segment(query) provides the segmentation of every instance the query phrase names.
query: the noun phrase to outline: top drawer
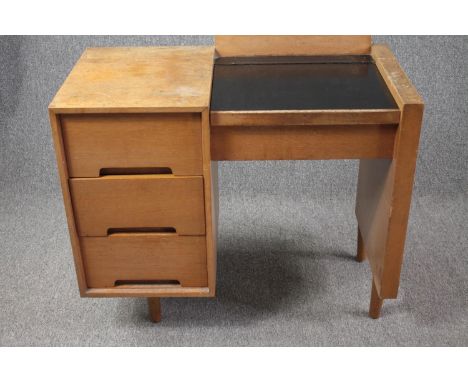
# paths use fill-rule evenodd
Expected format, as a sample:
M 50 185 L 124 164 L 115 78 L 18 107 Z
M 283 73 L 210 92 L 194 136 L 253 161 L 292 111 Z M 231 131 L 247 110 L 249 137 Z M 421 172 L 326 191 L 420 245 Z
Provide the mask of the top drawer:
M 97 177 L 102 173 L 130 170 L 135 171 L 145 171 L 151 173 L 169 169 L 174 175 L 202 175 L 201 115 L 194 113 L 187 113 L 169 114 L 94 114 L 62 115 L 61 118 L 64 146 L 67 157 L 69 177 Z

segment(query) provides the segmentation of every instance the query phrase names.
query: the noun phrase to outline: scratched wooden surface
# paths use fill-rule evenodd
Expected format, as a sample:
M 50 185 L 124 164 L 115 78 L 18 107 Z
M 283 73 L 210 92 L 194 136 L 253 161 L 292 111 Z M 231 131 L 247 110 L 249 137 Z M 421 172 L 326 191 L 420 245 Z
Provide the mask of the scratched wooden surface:
M 136 112 L 169 111 L 201 111 L 209 105 L 214 51 L 213 47 L 127 47 L 123 48 L 87 48 L 51 103 L 50 108 L 56 113 Z

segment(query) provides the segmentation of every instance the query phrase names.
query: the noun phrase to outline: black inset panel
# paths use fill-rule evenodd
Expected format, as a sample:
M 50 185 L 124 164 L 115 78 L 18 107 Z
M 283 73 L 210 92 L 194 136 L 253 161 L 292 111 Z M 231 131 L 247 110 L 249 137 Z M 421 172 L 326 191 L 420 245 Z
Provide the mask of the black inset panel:
M 211 111 L 295 110 L 372 109 L 394 109 L 398 108 L 376 66 L 369 56 L 344 56 L 340 57 L 277 57 L 221 58 L 215 61 L 211 105 Z

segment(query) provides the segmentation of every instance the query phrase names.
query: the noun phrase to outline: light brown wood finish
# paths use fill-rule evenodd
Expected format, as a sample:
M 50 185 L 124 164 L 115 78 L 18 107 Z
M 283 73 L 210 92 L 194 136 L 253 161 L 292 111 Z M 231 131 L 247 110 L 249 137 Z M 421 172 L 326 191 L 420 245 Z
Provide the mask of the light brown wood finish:
M 157 323 L 161 321 L 161 309 L 160 298 L 148 298 L 148 306 L 151 319 L 153 322 Z
M 202 140 L 203 162 L 204 195 L 205 201 L 205 218 L 206 230 L 207 252 L 208 284 L 210 292 L 210 296 L 215 296 L 217 260 L 216 248 L 217 246 L 217 209 L 218 181 L 217 166 L 211 162 L 211 142 L 209 116 L 209 110 L 205 109 L 202 113 Z
M 178 177 L 167 175 L 133 175 L 129 176 L 106 176 L 99 178 L 74 178 L 69 181 L 79 236 L 106 236 L 109 229 L 173 227 L 179 235 L 205 235 L 205 219 L 203 185 L 203 177 Z
M 217 35 L 215 39 L 216 52 L 220 56 L 232 57 L 237 56 L 270 56 L 274 55 L 281 56 L 290 56 L 325 55 L 348 55 L 369 54 L 371 46 L 371 36 L 339 36 L 331 35 L 315 36 L 305 35 L 301 36 L 285 35 L 281 36 L 277 35 Z
M 381 311 L 383 304 L 383 299 L 380 298 L 377 290 L 375 282 L 373 280 L 372 284 L 371 297 L 369 309 L 369 317 L 376 319 L 380 317 Z
M 392 192 L 393 188 L 393 178 L 390 170 L 392 163 L 391 159 L 384 160 L 360 160 L 356 201 L 356 213 L 359 229 L 373 275 L 374 280 L 378 287 L 380 294 L 381 276 L 384 265 L 384 261 L 387 254 L 386 250 L 389 220 L 390 220 Z
M 372 270 L 375 293 L 381 299 L 397 297 L 401 271 L 414 176 L 423 110 L 423 101 L 402 70 L 388 48 L 376 45 L 372 50 L 372 55 L 385 81 L 401 110 L 401 116 L 398 128 L 396 132 L 393 159 L 389 160 L 361 160 L 360 164 L 356 208 L 356 214 L 366 253 Z
M 358 226 L 357 239 L 357 254 L 356 259 L 358 262 L 362 262 L 364 261 L 366 257 L 361 233 L 360 232 L 359 228 Z
M 81 295 L 92 297 L 172 297 L 181 296 L 206 297 L 214 295 L 216 279 L 216 170 L 209 160 L 222 158 L 221 153 L 230 153 L 223 157 L 228 160 L 239 158 L 278 159 L 335 159 L 363 155 L 360 166 L 356 212 L 362 237 L 361 247 L 368 257 L 373 274 L 373 289 L 369 314 L 378 317 L 384 298 L 396 298 L 405 238 L 422 113 L 422 101 L 388 49 L 379 45 L 371 48 L 374 60 L 400 109 L 368 114 L 367 110 L 311 115 L 279 113 L 270 115 L 221 113 L 211 116 L 215 125 L 210 133 L 208 108 L 211 88 L 214 48 L 129 48 L 91 49 L 86 52 L 61 89 L 50 106 L 50 117 L 65 206 Z M 162 113 L 179 112 L 197 113 L 201 123 L 202 165 L 201 204 L 205 206 L 200 213 L 206 235 L 194 237 L 206 241 L 204 283 L 195 283 L 202 286 L 132 284 L 89 288 L 75 220 L 78 209 L 74 211 L 69 185 L 87 179 L 69 179 L 68 168 L 76 168 L 68 163 L 62 135 L 62 120 L 69 114 L 91 114 L 91 120 L 97 114 L 110 113 L 127 118 L 128 114 Z M 263 153 L 253 155 L 253 146 L 244 148 L 238 136 L 238 120 L 252 125 L 246 126 L 261 145 L 263 135 L 274 126 L 284 125 L 285 133 L 291 134 L 290 143 L 276 143 L 278 155 L 265 146 Z M 263 54 L 274 55 L 289 54 L 286 41 L 292 36 L 279 36 L 273 49 L 266 51 L 260 40 L 269 36 L 260 36 L 243 50 L 247 55 Z M 333 53 L 331 48 L 323 50 L 309 38 L 307 43 L 298 42 L 294 54 L 366 54 L 355 40 L 355 45 L 343 43 L 355 50 Z M 81 240 L 114 240 L 127 235 L 134 241 L 154 234 L 137 234 L 112 235 L 98 238 L 81 238 Z M 116 148 L 115 159 L 122 153 L 123 166 L 140 167 L 129 154 Z M 314 134 L 308 133 L 310 143 L 316 150 L 305 147 L 297 130 L 313 128 Z M 195 257 L 191 257 L 184 251 L 179 259 L 180 276 Z M 322 149 L 317 141 L 327 142 L 327 138 L 339 143 L 342 153 L 331 153 L 331 143 Z M 113 140 L 110 134 L 97 145 L 95 156 L 112 149 L 105 147 L 105 140 Z M 156 277 L 161 263 L 149 267 L 151 277 Z M 334 132 L 322 141 L 319 131 L 324 128 Z M 117 216 L 116 209 L 108 208 L 109 214 Z M 112 252 L 102 251 L 102 260 Z M 134 221 L 139 224 L 133 228 L 142 228 L 143 221 Z M 94 178 L 99 182 L 114 177 Z M 178 175 L 186 171 L 180 168 L 174 172 Z M 95 285 L 111 285 L 110 277 L 105 283 Z M 189 236 L 167 235 L 171 237 L 185 238 Z M 96 170 L 85 169 L 96 176 Z M 166 258 L 158 257 L 163 265 Z M 353 138 L 346 136 L 351 130 Z M 363 147 L 357 148 L 356 140 Z M 99 256 L 91 256 L 94 262 Z M 348 132 L 340 133 L 346 127 Z
M 49 107 L 57 113 L 112 113 L 179 112 L 202 111 L 209 106 L 214 49 L 210 47 L 123 47 L 119 48 L 88 48 L 83 54 L 58 92 Z
M 202 175 L 201 117 L 199 113 L 164 113 L 159 114 L 73 114 L 61 116 L 61 124 L 70 177 L 98 177 L 102 168 L 115 169 L 168 167 L 175 175 Z
M 63 146 L 62 131 L 59 118 L 52 110 L 49 110 L 49 115 L 57 164 L 60 180 L 64 204 L 71 244 L 74 262 L 80 294 L 83 297 L 87 291 L 87 287 L 84 268 L 78 236 L 75 221 L 74 213 L 72 205 L 70 192 L 68 184 L 68 171 L 65 151 Z
M 181 236 L 174 234 L 115 234 L 108 237 L 84 237 L 80 239 L 85 268 L 88 288 L 107 288 L 119 285 L 130 288 L 135 287 L 149 287 L 153 285 L 170 285 L 174 282 L 178 282 L 183 287 L 207 287 L 207 269 L 206 240 L 204 236 Z
M 240 126 L 211 126 L 211 156 L 213 160 L 302 160 L 380 158 L 391 158 L 393 153 L 394 141 L 396 127 L 391 125 L 364 125 L 360 126 Z
M 399 64 L 397 60 L 389 48 L 385 45 L 372 45 L 371 55 L 375 62 L 382 76 L 401 111 L 405 106 L 412 105 L 423 105 L 423 101 L 420 95 L 407 76 Z
M 398 124 L 400 117 L 400 111 L 391 109 L 383 110 L 374 110 L 296 110 L 280 111 L 276 110 L 262 111 L 211 111 L 211 126 L 256 126 L 307 125 L 311 126 L 316 125 L 327 126 L 342 125 L 364 125 L 387 124 Z
M 84 294 L 84 297 L 100 298 L 105 297 L 192 297 L 196 298 L 201 297 L 212 297 L 211 293 L 208 287 L 184 287 L 173 285 L 162 285 L 140 286 L 132 286 L 126 285 L 124 286 L 118 286 L 111 288 L 88 288 Z
M 177 47 L 172 48 L 106 48 L 88 49 L 84 54 L 50 105 L 51 122 L 73 251 L 81 295 L 89 297 L 207 297 L 214 294 L 214 287 L 186 287 L 179 285 L 122 285 L 106 288 L 89 288 L 86 281 L 83 261 L 69 186 L 69 167 L 76 168 L 68 163 L 62 135 L 63 120 L 83 123 L 68 130 L 68 145 L 72 140 L 84 138 L 76 128 L 88 129 L 85 133 L 92 133 L 94 128 L 103 127 L 102 135 L 96 137 L 95 152 L 88 156 L 83 147 L 74 146 L 74 159 L 81 162 L 83 158 L 89 161 L 82 169 L 78 163 L 78 170 L 72 176 L 81 176 L 81 170 L 86 171 L 86 176 L 96 176 L 96 170 L 86 166 L 93 161 L 92 155 L 98 156 L 105 161 L 109 159 L 106 155 L 112 154 L 117 166 L 108 168 L 124 171 L 147 168 L 147 164 L 140 165 L 137 156 L 133 156 L 133 149 L 142 151 L 150 142 L 138 142 L 139 134 L 131 136 L 124 134 L 125 126 L 114 123 L 112 131 L 110 121 L 148 118 L 148 122 L 142 121 L 142 129 L 152 136 L 151 128 L 158 129 L 158 134 L 171 131 L 174 137 L 160 136 L 158 144 L 154 145 L 153 152 L 141 153 L 141 160 L 159 162 L 177 160 L 179 164 L 153 167 L 171 167 L 176 176 L 187 172 L 206 175 L 206 166 L 200 163 L 200 155 L 193 156 L 193 164 L 182 163 L 189 154 L 176 147 L 187 136 L 192 139 L 193 122 L 185 124 L 183 133 L 170 121 L 176 113 L 182 120 L 198 119 L 198 140 L 192 143 L 200 149 L 202 136 L 201 114 L 209 105 L 213 69 L 214 47 Z M 201 201 L 203 206 L 206 185 L 200 176 Z M 166 154 L 156 157 L 156 149 L 166 149 Z M 211 250 L 210 262 L 216 264 L 216 253 Z M 98 126 L 97 117 L 110 122 Z M 151 117 L 158 118 L 158 124 L 150 125 Z M 172 145 L 177 154 L 177 159 L 167 147 Z M 96 161 L 90 167 L 106 167 Z M 139 123 L 132 126 L 134 133 L 141 127 Z M 211 240 L 212 231 L 207 231 L 206 240 Z M 202 205 L 201 220 L 205 219 L 205 210 Z M 160 123 L 163 119 L 165 128 Z M 90 114 L 88 120 L 85 114 Z

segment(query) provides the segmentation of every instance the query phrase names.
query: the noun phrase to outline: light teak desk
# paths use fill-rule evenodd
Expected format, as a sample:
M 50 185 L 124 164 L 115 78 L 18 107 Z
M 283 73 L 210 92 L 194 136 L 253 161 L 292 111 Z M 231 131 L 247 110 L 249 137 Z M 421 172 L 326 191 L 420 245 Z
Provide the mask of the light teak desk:
M 373 278 L 369 316 L 379 318 L 383 299 L 397 298 L 423 109 L 423 102 L 387 47 L 372 44 L 369 36 L 218 36 L 215 48 L 208 47 L 95 48 L 86 50 L 51 103 L 49 111 L 78 281 L 81 295 L 89 297 L 147 297 L 153 321 L 160 321 L 160 297 L 210 297 L 215 295 L 216 276 L 217 160 L 271 160 L 360 159 L 356 212 L 358 222 L 357 261 L 369 260 Z

